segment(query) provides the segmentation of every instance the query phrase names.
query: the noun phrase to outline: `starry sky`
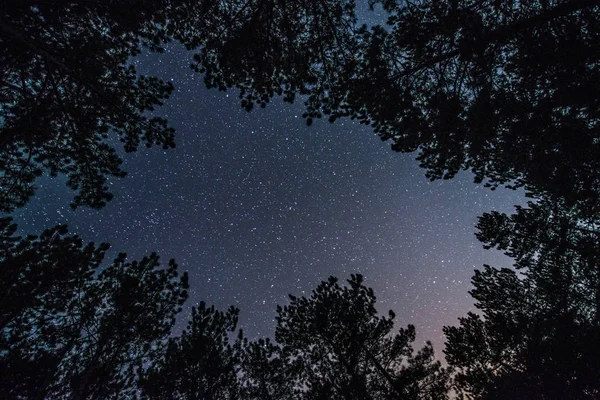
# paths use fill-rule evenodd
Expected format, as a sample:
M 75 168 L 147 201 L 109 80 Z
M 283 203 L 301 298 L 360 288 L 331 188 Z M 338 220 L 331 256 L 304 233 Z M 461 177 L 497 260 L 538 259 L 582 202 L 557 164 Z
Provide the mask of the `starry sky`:
M 182 270 L 189 271 L 191 289 L 184 316 L 191 306 L 203 300 L 224 310 L 231 304 L 241 308 L 240 326 L 251 338 L 273 335 L 276 304 L 286 304 L 288 294 L 306 295 L 330 274 L 346 280 L 352 272 L 364 274 L 367 285 L 374 288 L 381 313 L 393 308 L 398 326 L 416 325 L 419 343 L 430 338 L 441 357 L 443 326 L 453 324 L 473 306 L 468 292 L 473 271 L 486 263 L 498 267 L 510 265 L 510 260 L 497 251 L 484 250 L 474 235 L 477 216 L 491 210 L 511 213 L 514 204 L 524 204 L 524 193 L 501 189 L 494 192 L 472 183 L 472 175 L 467 171 L 448 181 L 428 181 L 413 154 L 395 153 L 367 127 L 342 119 L 333 124 L 318 120 L 309 128 L 301 117 L 303 110 L 301 101 L 291 105 L 276 99 L 265 108 L 247 112 L 240 107 L 236 91 L 222 92 L 204 89 L 201 76 L 188 69 L 190 55 L 175 46 L 162 55 L 142 55 L 134 61 L 141 73 L 156 75 L 173 82 L 177 90 L 158 114 L 167 117 L 177 132 L 175 149 L 141 148 L 136 153 L 123 155 L 127 178 L 110 180 L 115 197 L 103 210 L 69 209 L 73 194 L 64 185 L 64 179 L 41 179 L 36 196 L 27 206 L 13 214 L 21 233 L 37 233 L 56 224 L 66 224 L 86 241 L 111 243 L 110 259 L 123 250 L 134 260 L 155 250 L 165 262 L 174 257 Z

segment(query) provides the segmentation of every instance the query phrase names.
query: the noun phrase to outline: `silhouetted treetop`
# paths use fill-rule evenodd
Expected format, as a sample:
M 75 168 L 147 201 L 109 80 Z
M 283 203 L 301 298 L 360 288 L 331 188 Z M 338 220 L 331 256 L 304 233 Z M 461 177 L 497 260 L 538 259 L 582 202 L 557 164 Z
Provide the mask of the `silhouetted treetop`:
M 426 346 L 415 354 L 411 345 L 415 338 L 415 328 L 411 325 L 394 334 L 394 313 L 390 311 L 388 317 L 376 315 L 374 290 L 363 285 L 362 275 L 352 275 L 347 286 L 340 286 L 333 276 L 313 290 L 310 298 L 290 296 L 291 301 L 289 305 L 277 309 L 275 338 L 287 360 L 288 368 L 296 372 L 291 376 L 303 399 L 447 399 L 448 373 L 434 358 L 432 345 L 428 342 Z
M 596 399 L 600 390 L 600 353 L 596 344 L 600 337 L 600 251 L 598 247 L 598 219 L 581 218 L 578 210 L 565 204 L 544 198 L 525 207 L 517 207 L 516 213 L 510 216 L 496 212 L 488 213 L 480 217 L 477 237 L 489 248 L 498 248 L 514 259 L 517 271 L 507 268 L 497 269 L 486 265 L 483 271 L 477 271 L 472 280 L 474 289 L 470 291 L 482 316 L 471 313 L 460 319 L 460 327 L 444 327 L 448 340 L 445 351 L 447 362 L 458 369 L 455 381 L 457 390 L 471 398 L 502 399 L 506 398 L 529 399 Z
M 250 111 L 255 104 L 264 107 L 274 95 L 284 95 L 284 100 L 292 102 L 297 94 L 308 94 L 309 111 L 321 104 L 336 99 L 336 91 L 345 86 L 349 72 L 355 62 L 354 55 L 356 48 L 354 0 L 309 0 L 287 1 L 252 0 L 203 3 L 202 13 L 195 13 L 197 19 L 184 18 L 180 20 L 173 18 L 175 36 L 196 53 L 192 67 L 203 74 L 207 86 L 222 89 L 233 87 L 239 88 L 243 107 Z M 196 4 L 190 3 L 190 9 L 196 9 Z M 176 27 L 182 21 L 183 27 Z
M 178 40 L 195 53 L 192 67 L 203 74 L 207 87 L 239 88 L 243 106 L 249 110 L 257 104 L 264 107 L 275 94 L 291 102 L 298 93 L 304 95 L 307 122 L 327 115 L 330 121 L 346 116 L 370 125 L 399 152 L 419 151 L 418 158 L 431 179 L 452 177 L 463 168 L 473 170 L 476 181 L 491 186 L 525 187 L 536 196 L 546 192 L 590 214 L 597 213 L 600 196 L 599 131 L 600 103 L 594 89 L 600 84 L 600 6 L 593 0 L 476 1 L 472 0 L 412 1 L 373 0 L 370 4 L 380 3 L 389 15 L 387 27 L 358 25 L 353 0 L 249 1 L 161 0 L 126 2 L 64 2 L 4 2 L 0 8 L 1 55 L 0 88 L 2 141 L 0 207 L 5 211 L 24 204 L 34 191 L 34 180 L 43 172 L 68 175 L 68 185 L 78 191 L 74 203 L 100 207 L 110 198 L 106 178 L 124 175 L 112 145 L 119 138 L 130 152 L 141 142 L 173 147 L 173 133 L 164 120 L 147 114 L 171 93 L 172 86 L 155 78 L 139 77 L 126 61 L 144 46 L 159 52 L 168 40 Z
M 172 398 L 184 399 L 305 400 L 330 399 L 356 400 L 377 399 L 448 399 L 449 373 L 434 357 L 431 342 L 415 353 L 411 345 L 415 338 L 415 328 L 411 325 L 393 334 L 393 312 L 387 317 L 379 317 L 374 307 L 375 299 L 372 289 L 365 287 L 361 275 L 352 275 L 348 286 L 340 286 L 333 277 L 316 288 L 310 298 L 297 298 L 290 295 L 290 305 L 277 308 L 275 340 L 268 339 L 248 340 L 240 331 L 235 335 L 238 310 L 232 307 L 226 312 L 220 312 L 202 303 L 193 309 L 188 328 L 180 335 L 170 339 L 164 356 L 142 373 L 140 392 L 143 398 L 157 399 Z
M 516 213 L 509 215 L 495 211 L 485 213 L 479 218 L 477 237 L 483 244 L 485 248 L 494 248 L 505 251 L 508 256 L 515 259 L 517 268 L 534 268 L 536 264 L 543 262 L 567 263 L 564 257 L 568 257 L 568 264 L 579 263 L 589 263 L 594 264 L 600 254 L 597 245 L 600 234 L 599 216 L 583 217 L 577 208 L 568 206 L 565 202 L 553 201 L 547 198 L 543 198 L 536 202 L 529 202 L 526 207 L 522 206 L 515 206 Z
M 361 65 L 376 65 L 368 68 L 364 78 L 349 86 L 349 94 L 361 87 L 347 104 L 355 116 L 366 122 L 372 122 L 383 139 L 392 139 L 395 151 L 419 151 L 418 158 L 430 178 L 451 178 L 461 169 L 472 169 L 478 182 L 485 181 L 490 185 L 507 184 L 512 187 L 524 186 L 535 192 L 546 192 L 565 198 L 568 203 L 591 207 L 591 212 L 597 212 L 600 189 L 600 134 L 599 130 L 600 103 L 594 89 L 600 82 L 600 7 L 596 1 L 579 0 L 563 1 L 446 1 L 381 1 L 390 14 L 390 33 L 374 29 L 364 40 L 375 48 L 374 55 L 361 61 Z
M 26 203 L 35 190 L 34 180 L 45 172 L 51 175 L 66 174 L 68 186 L 77 192 L 73 204 L 100 207 L 113 196 L 108 192 L 107 177 L 125 175 L 120 167 L 121 161 L 112 145 L 118 141 L 123 142 L 126 151 L 134 151 L 140 142 L 150 145 L 157 144 L 166 148 L 173 146 L 173 132 L 164 119 L 148 116 L 150 111 L 172 92 L 172 85 L 153 77 L 138 76 L 127 60 L 140 52 L 143 45 L 155 50 L 165 38 L 164 29 L 159 28 L 163 1 L 109 2 L 94 1 L 82 2 L 65 0 L 53 2 L 9 0 L 0 5 L 0 169 L 0 210 L 6 212 Z
M 162 400 L 168 398 L 193 400 L 198 399 L 233 399 L 240 398 L 240 386 L 237 374 L 239 370 L 239 351 L 229 343 L 229 335 L 236 330 L 239 310 L 232 307 L 225 312 L 219 312 L 214 306 L 208 307 L 202 302 L 193 308 L 187 327 L 179 336 L 170 338 L 163 356 L 155 361 L 142 375 L 140 385 L 142 398 Z
M 188 283 L 186 273 L 179 277 L 177 264 L 172 260 L 165 267 L 161 266 L 157 255 L 153 254 L 138 261 L 128 261 L 125 254 L 120 254 L 111 265 L 101 268 L 108 245 L 84 244 L 77 235 L 69 235 L 64 225 L 44 231 L 40 236 L 15 237 L 15 227 L 7 218 L 0 221 L 0 359 L 0 388 L 4 399 L 84 399 L 133 398 L 137 387 L 137 374 L 159 356 L 187 294 Z
M 473 279 L 475 289 L 471 292 L 483 314 L 470 313 L 465 317 L 459 319 L 459 326 L 443 327 L 448 340 L 444 351 L 448 364 L 455 368 L 454 385 L 455 390 L 469 399 L 596 399 L 600 390 L 599 382 L 600 354 L 596 344 L 600 336 L 600 331 L 592 316 L 580 313 L 586 311 L 579 304 L 577 283 L 561 281 L 554 283 L 550 280 L 553 270 L 549 268 L 545 274 L 527 274 L 519 277 L 512 269 L 498 269 L 485 266 L 484 271 L 478 271 Z

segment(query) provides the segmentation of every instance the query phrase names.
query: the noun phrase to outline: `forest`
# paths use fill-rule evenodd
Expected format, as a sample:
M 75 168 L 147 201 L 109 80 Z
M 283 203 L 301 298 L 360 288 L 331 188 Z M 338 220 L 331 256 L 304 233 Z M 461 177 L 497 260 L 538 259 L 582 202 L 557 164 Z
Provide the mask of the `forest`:
M 354 0 L 5 0 L 0 3 L 0 397 L 4 399 L 266 399 L 342 399 L 346 400 L 413 399 L 600 399 L 600 62 L 600 2 L 593 0 L 368 0 L 369 6 L 385 12 L 384 24 L 369 26 L 359 21 Z M 160 147 L 167 152 L 178 143 L 177 133 L 160 111 L 175 89 L 170 80 L 139 74 L 131 60 L 144 52 L 161 53 L 174 42 L 189 51 L 190 72 L 199 75 L 207 89 L 239 94 L 239 105 L 251 114 L 278 101 L 301 104 L 307 127 L 322 118 L 334 125 L 350 119 L 368 126 L 397 153 L 414 153 L 426 180 L 453 180 L 460 171 L 470 171 L 475 182 L 491 192 L 501 187 L 525 191 L 529 200 L 509 214 L 492 209 L 479 217 L 474 233 L 483 248 L 503 251 L 513 262 L 512 268 L 483 265 L 473 273 L 470 294 L 477 308 L 443 330 L 447 341 L 440 356 L 429 341 L 419 349 L 412 321 L 395 321 L 395 312 L 378 313 L 375 294 L 358 272 L 345 277 L 327 277 L 310 293 L 300 297 L 291 287 L 288 301 L 275 309 L 275 332 L 260 339 L 249 338 L 239 326 L 240 308 L 221 310 L 202 302 L 194 306 L 181 331 L 174 329 L 189 296 L 190 276 L 173 260 L 164 263 L 155 252 L 134 261 L 121 252 L 114 260 L 105 260 L 110 244 L 94 243 L 60 225 L 21 235 L 12 215 L 39 195 L 37 183 L 47 177 L 64 182 L 72 194 L 71 209 L 100 209 L 120 200 L 111 191 L 111 180 L 125 178 L 124 159 L 141 147 Z

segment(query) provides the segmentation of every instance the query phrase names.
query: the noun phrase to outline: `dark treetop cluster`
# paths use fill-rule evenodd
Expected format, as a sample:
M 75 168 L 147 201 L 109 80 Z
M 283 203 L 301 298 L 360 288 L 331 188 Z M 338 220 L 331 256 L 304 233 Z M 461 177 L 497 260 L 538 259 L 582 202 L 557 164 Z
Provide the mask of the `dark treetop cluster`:
M 600 397 L 600 106 L 600 5 L 595 0 L 538 0 L 516 1 L 474 0 L 368 1 L 387 15 L 386 25 L 361 26 L 352 0 L 198 0 L 36 1 L 8 0 L 0 4 L 0 211 L 10 214 L 36 195 L 36 184 L 44 174 L 62 180 L 76 193 L 71 206 L 103 207 L 112 197 L 109 179 L 125 176 L 120 153 L 135 151 L 139 145 L 174 147 L 174 130 L 153 110 L 172 94 L 173 85 L 153 76 L 140 75 L 130 63 L 142 50 L 161 53 L 171 40 L 182 44 L 191 54 L 191 69 L 202 75 L 207 88 L 238 89 L 242 107 L 249 111 L 280 95 L 286 102 L 302 101 L 307 125 L 324 116 L 332 123 L 349 117 L 369 126 L 397 152 L 415 152 L 429 179 L 451 179 L 461 170 L 469 170 L 486 187 L 524 188 L 532 200 L 509 215 L 495 211 L 480 216 L 476 235 L 485 248 L 497 248 L 514 260 L 514 268 L 485 267 L 475 272 L 470 293 L 477 309 L 445 329 L 447 368 L 435 360 L 431 343 L 414 352 L 415 326 L 394 330 L 394 314 L 378 315 L 373 290 L 364 285 L 362 275 L 354 274 L 342 287 L 333 276 L 319 285 L 309 297 L 293 297 L 277 310 L 275 338 L 250 339 L 237 329 L 239 311 L 233 307 L 223 312 L 199 302 L 182 333 L 173 328 L 190 289 L 187 274 L 180 274 L 174 260 L 162 267 L 155 253 L 134 262 L 121 253 L 111 265 L 102 264 L 109 245 L 88 243 L 62 226 L 46 229 L 41 235 L 20 237 L 9 215 L 0 220 L 0 388 L 7 399 L 107 399 L 111 398 L 252 399 L 446 399 L 451 395 L 467 399 L 596 399 Z

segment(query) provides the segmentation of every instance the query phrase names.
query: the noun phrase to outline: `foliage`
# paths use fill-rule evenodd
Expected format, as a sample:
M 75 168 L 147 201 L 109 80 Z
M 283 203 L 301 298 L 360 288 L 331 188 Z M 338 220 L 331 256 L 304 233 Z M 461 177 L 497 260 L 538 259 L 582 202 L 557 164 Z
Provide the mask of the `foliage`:
M 250 341 L 245 337 L 241 343 L 241 350 L 240 354 L 241 358 L 240 371 L 242 377 L 240 381 L 241 387 L 242 398 L 247 400 L 278 399 L 294 399 L 295 386 L 296 380 L 291 376 L 297 372 L 288 368 L 288 362 L 282 352 L 281 346 L 277 343 L 268 338 L 265 339 L 261 338 L 255 341 Z
M 2 232 L 0 246 L 0 327 L 3 333 L 0 340 L 0 372 L 2 393 L 7 398 L 20 398 L 26 394 L 32 398 L 37 394 L 36 388 L 50 384 L 43 378 L 54 374 L 67 336 L 74 333 L 76 322 L 72 321 L 69 311 L 75 307 L 77 297 L 92 277 L 103 259 L 108 246 L 104 244 L 96 247 L 92 244 L 85 246 L 77 236 L 66 236 L 66 226 L 60 226 L 44 231 L 40 237 L 29 236 L 25 238 L 15 237 L 16 225 L 10 223 L 10 218 L 0 220 Z
M 510 216 L 493 212 L 480 217 L 478 238 L 489 248 L 496 247 L 515 259 L 516 271 L 508 268 L 498 269 L 486 265 L 483 271 L 477 271 L 473 279 L 474 289 L 470 292 L 483 316 L 470 313 L 460 320 L 460 327 L 445 327 L 448 342 L 445 351 L 448 363 L 458 368 L 456 383 L 458 390 L 470 398 L 486 398 L 595 399 L 600 392 L 600 353 L 596 347 L 600 336 L 600 253 L 598 246 L 597 220 L 581 220 L 576 209 L 545 199 L 537 203 L 530 203 L 528 208 L 517 207 L 517 212 Z
M 364 286 L 361 275 L 353 275 L 347 287 L 341 287 L 333 277 L 319 285 L 310 299 L 292 297 L 289 305 L 278 308 L 276 342 L 267 339 L 247 340 L 240 330 L 235 338 L 239 310 L 232 308 L 222 313 L 202 302 L 193 308 L 187 328 L 180 335 L 169 338 L 176 316 L 187 296 L 187 274 L 178 278 L 177 266 L 172 260 L 166 268 L 161 267 L 156 253 L 132 263 L 121 253 L 110 266 L 101 267 L 108 245 L 84 244 L 77 235 L 69 235 L 65 225 L 44 231 L 40 236 L 15 237 L 16 227 L 8 218 L 0 221 L 0 285 L 2 296 L 0 304 L 0 386 L 6 399 L 41 398 L 63 399 L 132 398 L 139 396 L 150 399 L 314 399 L 318 398 L 367 399 L 446 399 L 449 373 L 434 358 L 431 343 L 415 354 L 411 345 L 415 338 L 415 328 L 411 325 L 392 336 L 394 314 L 390 311 L 388 318 L 377 316 L 373 290 Z
M 264 107 L 272 96 L 284 94 L 284 100 L 293 101 L 295 93 L 305 94 L 307 124 L 311 124 L 313 119 L 328 116 L 330 121 L 347 116 L 373 126 L 383 140 L 392 140 L 393 150 L 405 152 L 419 151 L 418 159 L 430 179 L 451 178 L 462 169 L 473 170 L 476 181 L 491 186 L 525 187 L 534 194 L 546 193 L 586 208 L 588 213 L 597 212 L 600 195 L 600 138 L 599 131 L 600 105 L 595 89 L 600 81 L 600 21 L 598 3 L 592 0 L 544 0 L 518 1 L 473 0 L 411 1 L 371 0 L 371 4 L 381 3 L 389 15 L 387 27 L 358 26 L 354 13 L 354 1 L 306 1 L 296 2 L 255 0 L 246 2 L 227 2 L 210 10 L 208 22 L 196 22 L 200 26 L 181 40 L 197 52 L 193 68 L 203 73 L 208 87 L 241 88 L 242 106 L 250 110 L 255 102 Z M 209 37 L 201 33 L 210 25 L 215 34 Z
M 447 396 L 448 375 L 438 361 L 434 361 L 433 349 L 430 343 L 414 355 L 411 344 L 415 338 L 415 328 L 411 325 L 392 335 L 394 314 L 390 310 L 389 317 L 379 317 L 375 308 L 375 297 L 372 289 L 364 287 L 362 275 L 352 275 L 348 286 L 341 287 L 333 277 L 319 285 L 312 293 L 310 298 L 290 296 L 291 302 L 287 307 L 278 307 L 275 339 L 281 347 L 281 352 L 291 373 L 296 391 L 296 399 L 441 399 Z
M 235 331 L 237 323 L 239 310 L 232 307 L 226 312 L 222 312 L 215 310 L 214 306 L 208 307 L 202 301 L 197 308 L 193 308 L 187 329 L 183 331 L 180 336 L 169 339 L 165 355 L 150 366 L 141 379 L 142 398 L 155 399 L 175 398 L 180 399 L 233 399 L 238 398 L 239 387 L 237 373 L 239 369 L 238 353 L 229 342 L 229 334 Z
M 142 141 L 148 146 L 155 144 L 168 148 L 174 146 L 173 132 L 164 119 L 147 115 L 173 91 L 173 86 L 154 77 L 138 76 L 129 59 L 139 53 L 142 45 L 158 51 L 160 42 L 166 40 L 164 29 L 159 28 L 163 15 L 159 12 L 165 3 L 161 0 L 141 2 L 125 7 L 119 2 L 83 2 L 67 0 L 51 2 L 8 0 L 0 6 L 0 162 L 0 211 L 9 212 L 16 207 L 24 205 L 35 192 L 35 180 L 44 173 L 54 176 L 65 174 L 69 188 L 77 191 L 72 207 L 83 205 L 99 208 L 112 198 L 107 179 L 112 176 L 121 178 L 125 173 L 120 167 L 121 161 L 113 146 L 120 140 L 127 152 L 134 151 Z
M 599 132 L 600 104 L 594 89 L 600 81 L 598 58 L 600 51 L 600 10 L 596 1 L 496 1 L 446 0 L 406 2 L 382 1 L 389 12 L 390 33 L 374 30 L 365 39 L 373 56 L 366 52 L 360 64 L 367 66 L 363 79 L 349 86 L 349 94 L 359 88 L 347 103 L 353 115 L 364 121 L 372 121 L 383 139 L 391 139 L 396 151 L 419 151 L 418 159 L 430 178 L 452 178 L 461 168 L 474 171 L 476 182 L 486 181 L 489 187 L 506 184 L 510 187 L 526 186 L 534 194 L 547 193 L 587 209 L 588 214 L 597 212 L 600 193 L 600 151 Z M 374 76 L 385 76 L 376 81 Z
M 4 218 L 0 267 L 3 300 L 0 304 L 2 328 L 0 339 L 0 384 L 5 399 L 44 398 L 63 399 L 121 398 L 135 393 L 137 372 L 156 358 L 175 321 L 175 317 L 187 296 L 187 274 L 178 279 L 177 265 L 171 260 L 167 268 L 160 267 L 158 256 L 153 254 L 139 261 L 127 262 L 125 254 L 120 254 L 112 265 L 100 270 L 99 266 L 108 247 L 105 243 L 97 247 L 93 244 L 84 245 L 77 235 L 67 236 L 66 226 L 59 226 L 45 232 L 39 237 L 29 236 L 23 239 L 13 235 L 16 227 Z
M 275 341 L 268 339 L 248 340 L 240 331 L 232 343 L 231 339 L 236 329 L 238 309 L 230 308 L 225 314 L 201 303 L 193 312 L 187 329 L 179 336 L 171 339 L 164 357 L 150 367 L 143 377 L 141 386 L 145 397 L 160 399 L 171 397 L 181 399 L 399 399 L 446 399 L 449 385 L 449 371 L 441 367 L 440 362 L 434 360 L 433 349 L 430 343 L 414 355 L 411 344 L 415 339 L 415 327 L 409 326 L 393 336 L 393 312 L 389 318 L 377 316 L 373 291 L 363 285 L 361 275 L 353 275 L 349 281 L 350 287 L 340 287 L 334 277 L 316 287 L 310 299 L 292 297 L 289 306 L 278 307 Z
M 418 158 L 430 179 L 451 178 L 462 169 L 473 170 L 476 181 L 491 186 L 525 187 L 535 195 L 546 193 L 578 206 L 589 215 L 597 212 L 600 197 L 599 130 L 600 104 L 594 90 L 600 80 L 597 56 L 600 52 L 600 11 L 595 0 L 476 1 L 472 0 L 415 1 L 371 0 L 372 5 L 380 3 L 389 15 L 387 27 L 358 26 L 353 0 L 252 1 L 154 0 L 124 7 L 118 2 L 77 2 L 65 0 L 57 3 L 8 1 L 1 8 L 0 28 L 5 39 L 1 44 L 0 94 L 2 135 L 0 208 L 5 211 L 24 204 L 33 195 L 35 178 L 43 173 L 68 175 L 68 185 L 79 192 L 72 205 L 103 206 L 110 197 L 106 177 L 123 175 L 119 158 L 112 147 L 117 138 L 125 143 L 125 151 L 133 151 L 140 142 L 173 147 L 173 133 L 164 120 L 146 115 L 168 95 L 173 87 L 155 78 L 138 77 L 127 61 L 145 46 L 158 52 L 168 40 L 177 40 L 195 53 L 192 67 L 203 74 L 207 87 L 239 88 L 243 107 L 265 106 L 275 94 L 293 102 L 297 94 L 304 95 L 307 122 L 328 115 L 330 122 L 346 115 L 372 125 L 384 140 L 392 140 L 394 150 L 405 152 L 419 151 Z
M 0 7 L 0 210 L 5 213 L 25 204 L 35 192 L 35 181 L 41 174 L 66 175 L 67 186 L 77 191 L 72 206 L 102 207 L 110 198 L 108 178 L 125 176 L 115 145 L 120 140 L 128 153 L 141 144 L 174 147 L 172 128 L 151 113 L 174 89 L 155 77 L 139 76 L 128 61 L 144 48 L 159 52 L 167 41 L 176 39 L 195 52 L 192 68 L 203 74 L 207 87 L 239 89 L 243 108 L 263 107 L 277 94 L 291 103 L 297 94 L 304 95 L 307 123 L 327 115 L 331 122 L 347 116 L 372 126 L 396 151 L 415 152 L 430 179 L 451 178 L 464 168 L 473 171 L 476 182 L 490 186 L 524 187 L 538 199 L 510 216 L 493 211 L 480 217 L 478 237 L 487 248 L 499 248 L 515 260 L 515 269 L 486 267 L 474 275 L 472 294 L 482 315 L 470 313 L 455 327 L 446 327 L 448 363 L 456 369 L 455 390 L 466 398 L 598 398 L 600 377 L 600 251 L 598 245 L 600 205 L 600 104 L 596 91 L 600 81 L 600 7 L 595 0 L 422 0 L 416 1 L 370 0 L 372 7 L 379 2 L 390 16 L 386 27 L 358 26 L 352 0 L 234 0 L 136 1 L 132 3 L 64 0 L 56 2 L 6 0 Z M 100 268 L 109 245 L 86 245 L 60 225 L 37 236 L 17 237 L 9 219 L 1 219 L 0 230 L 0 384 L 5 398 L 106 398 L 144 396 L 149 398 L 288 399 L 435 399 L 448 397 L 449 372 L 434 360 L 431 343 L 414 354 L 415 328 L 411 325 L 392 335 L 394 315 L 377 316 L 374 294 L 356 274 L 342 288 L 333 277 L 316 288 L 310 298 L 290 296 L 291 304 L 277 309 L 276 340 L 233 338 L 239 310 L 232 308 L 223 313 L 201 303 L 194 309 L 186 331 L 167 340 L 175 317 L 187 295 L 187 274 L 179 278 L 175 262 L 162 269 L 155 254 L 132 263 L 121 253 L 110 267 Z
M 335 91 L 344 85 L 348 71 L 354 63 L 353 56 L 356 46 L 354 34 L 356 23 L 354 0 L 313 0 L 279 1 L 259 0 L 202 3 L 204 7 L 200 12 L 193 1 L 184 9 L 186 17 L 173 19 L 173 35 L 190 49 L 195 50 L 193 69 L 203 74 L 207 87 L 223 90 L 234 86 L 239 89 L 243 108 L 250 110 L 257 104 L 264 108 L 274 95 L 283 95 L 284 100 L 292 103 L 297 93 L 310 95 L 308 102 L 316 104 L 337 97 Z M 314 113 L 320 114 L 315 108 Z

